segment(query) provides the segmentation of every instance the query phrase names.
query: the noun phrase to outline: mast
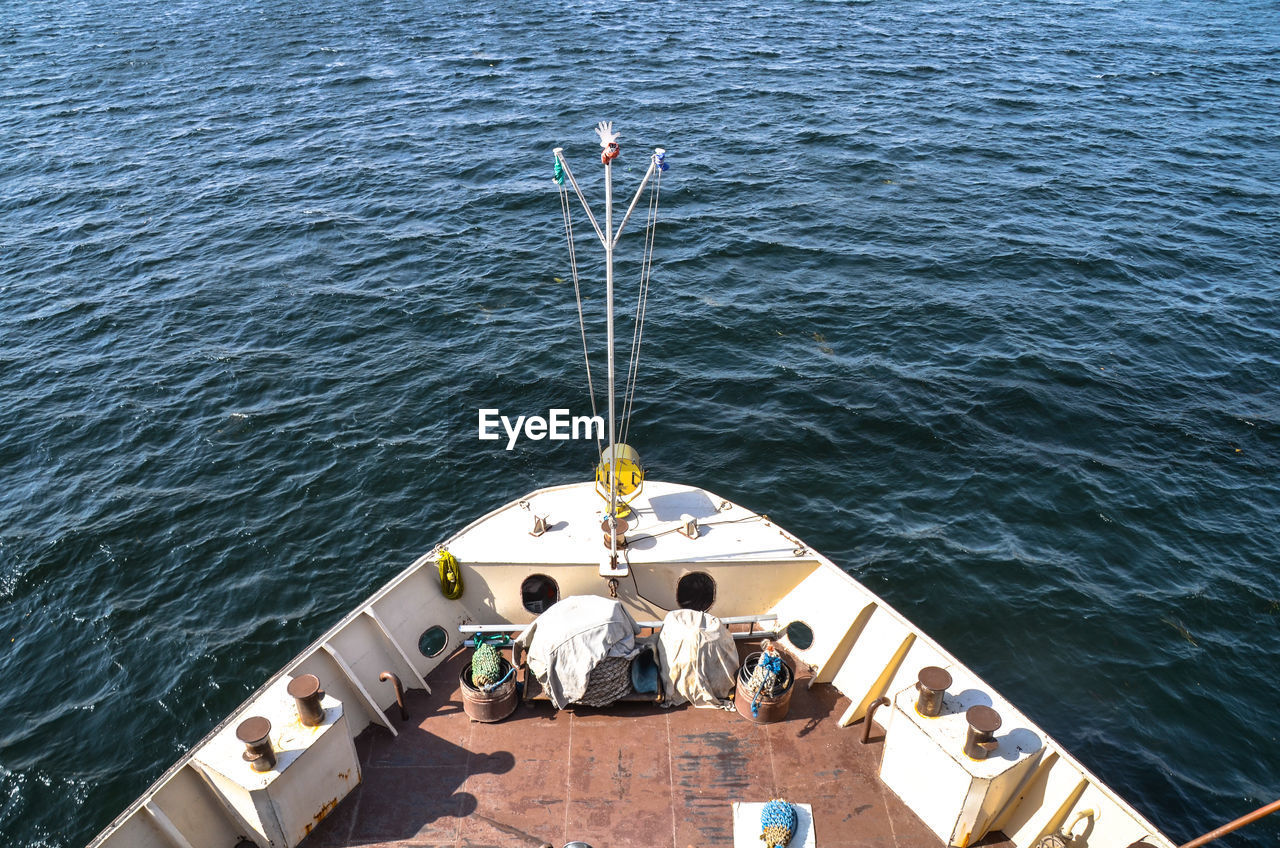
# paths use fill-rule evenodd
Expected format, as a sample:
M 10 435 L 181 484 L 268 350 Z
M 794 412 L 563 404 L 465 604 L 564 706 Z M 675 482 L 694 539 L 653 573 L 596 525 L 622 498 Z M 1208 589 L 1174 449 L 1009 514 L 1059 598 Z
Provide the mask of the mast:
M 613 224 L 612 162 L 619 155 L 618 134 L 613 131 L 611 122 L 602 121 L 595 127 L 602 148 L 601 159 L 604 169 L 605 210 L 603 230 L 593 214 L 563 154 L 563 148 L 556 147 L 553 151 L 557 164 L 573 188 L 604 249 L 605 257 L 608 438 L 608 448 L 602 456 L 602 465 L 608 463 L 608 487 L 605 525 L 609 542 L 609 561 L 601 570 L 602 576 L 626 576 L 627 568 L 618 564 L 619 539 L 623 535 L 618 529 L 620 503 L 617 476 L 618 456 L 616 404 L 614 303 L 614 249 L 645 188 L 656 171 L 666 169 L 664 149 L 656 148 L 649 158 L 648 167 L 615 233 Z M 564 185 L 558 170 L 556 180 Z M 572 244 L 572 232 L 568 236 Z
M 616 135 L 609 131 L 600 131 L 601 143 L 605 150 L 603 154 L 605 191 L 605 251 L 607 338 L 607 376 L 610 472 L 609 477 L 609 506 L 607 514 L 610 543 L 610 562 L 612 569 L 617 570 L 617 474 L 615 396 L 613 287 L 613 249 L 617 239 L 613 235 L 612 219 L 613 205 L 611 175 L 612 161 L 617 155 Z

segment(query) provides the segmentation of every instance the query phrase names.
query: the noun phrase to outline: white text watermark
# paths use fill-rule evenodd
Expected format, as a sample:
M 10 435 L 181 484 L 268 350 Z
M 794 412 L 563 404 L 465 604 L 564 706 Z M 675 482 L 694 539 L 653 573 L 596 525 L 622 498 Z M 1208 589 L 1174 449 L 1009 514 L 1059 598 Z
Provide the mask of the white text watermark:
M 571 416 L 568 409 L 550 409 L 547 417 L 537 415 L 516 417 L 514 421 L 494 408 L 483 408 L 478 410 L 478 437 L 482 440 L 500 440 L 499 425 L 505 431 L 507 438 L 506 450 L 512 450 L 522 433 L 525 438 L 536 441 L 544 439 L 558 440 L 581 439 L 603 439 L 604 429 L 604 419 L 600 416 Z

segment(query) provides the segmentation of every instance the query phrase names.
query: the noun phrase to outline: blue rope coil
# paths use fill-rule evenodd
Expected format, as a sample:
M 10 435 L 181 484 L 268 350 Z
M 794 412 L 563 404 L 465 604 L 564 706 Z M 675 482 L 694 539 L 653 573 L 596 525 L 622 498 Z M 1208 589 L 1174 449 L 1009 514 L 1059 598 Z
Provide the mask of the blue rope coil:
M 767 848 L 785 848 L 794 836 L 798 827 L 798 815 L 795 806 L 782 799 L 774 799 L 764 805 L 761 815 L 762 838 Z
M 754 691 L 751 707 L 752 717 L 758 716 L 758 710 L 766 688 L 772 689 L 772 685 L 779 677 L 783 663 L 779 655 L 765 653 L 760 659 L 757 668 L 763 668 L 765 672 L 760 686 Z

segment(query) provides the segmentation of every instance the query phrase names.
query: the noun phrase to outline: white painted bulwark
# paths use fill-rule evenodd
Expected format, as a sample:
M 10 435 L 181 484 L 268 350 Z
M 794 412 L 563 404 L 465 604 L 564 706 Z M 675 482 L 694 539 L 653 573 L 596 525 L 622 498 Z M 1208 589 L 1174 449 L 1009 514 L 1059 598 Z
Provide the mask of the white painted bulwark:
M 970 678 L 959 669 L 950 669 L 957 681 L 944 697 L 942 712 L 936 719 L 922 716 L 915 710 L 917 691 L 913 685 L 894 693 L 892 725 L 886 741 L 879 776 L 945 843 L 962 848 L 983 837 L 1009 802 L 1016 797 L 1043 752 L 1043 742 L 1031 723 L 1000 697 L 968 683 Z M 998 746 L 985 760 L 973 760 L 963 752 L 968 727 L 964 714 L 968 708 L 979 704 L 993 707 L 1001 715 L 1002 725 L 995 735 Z
M 284 675 L 194 753 L 193 760 L 240 818 L 255 830 L 253 837 L 264 845 L 294 847 L 361 781 L 359 765 L 342 703 L 328 694 L 322 701 L 324 720 L 318 727 L 301 725 L 294 700 L 285 690 L 291 679 Z M 274 770 L 256 773 L 242 757 L 246 746 L 234 735 L 239 722 L 253 715 L 263 716 L 272 723 L 270 738 L 277 760 Z
M 660 620 L 676 603 L 681 578 L 699 572 L 715 585 L 710 613 L 724 620 L 770 613 L 784 635 L 792 622 L 803 622 L 813 631 L 812 643 L 802 648 L 782 634 L 780 644 L 811 670 L 810 685 L 830 684 L 850 701 L 839 722 L 842 726 L 861 720 L 869 704 L 886 693 L 893 701 L 874 715 L 887 732 L 880 776 L 944 842 L 965 847 L 995 828 L 1024 848 L 1065 827 L 1095 846 L 1125 846 L 1140 838 L 1160 848 L 1175 848 L 1173 843 L 931 638 L 845 571 L 767 518 L 702 489 L 650 480 L 634 503 L 622 557 L 630 576 L 611 585 L 599 576 L 604 503 L 591 481 L 540 489 L 491 511 L 440 544 L 460 560 L 466 589 L 461 599 L 449 599 L 441 593 L 434 549 L 420 557 L 327 631 L 168 771 L 90 844 L 94 848 L 223 848 L 247 835 L 262 848 L 293 848 L 361 780 L 352 737 L 375 723 L 397 732 L 384 713 L 393 702 L 393 689 L 379 678 L 383 669 L 395 670 L 409 686 L 422 685 L 459 644 L 459 628 L 506 630 L 532 621 L 537 613 L 523 605 L 522 582 L 534 574 L 555 581 L 559 597 L 615 594 L 637 621 Z M 985 761 L 966 758 L 964 709 L 980 702 L 996 708 L 1003 720 L 998 749 Z M 265 775 L 251 771 L 234 729 L 252 714 L 271 720 L 278 767 Z M 285 687 L 293 676 L 315 673 L 333 695 L 324 699 L 325 723 L 317 729 L 301 727 Z M 916 715 L 913 680 L 923 666 L 945 667 L 955 680 L 938 720 Z M 449 644 L 429 657 L 417 647 L 422 633 L 436 624 L 444 629 Z M 759 848 L 758 803 L 755 822 L 740 834 L 744 844 Z M 534 516 L 547 516 L 546 528 L 536 536 Z M 686 532 L 690 517 L 697 520 L 697 534 Z
M 633 568 L 643 564 L 679 562 L 759 562 L 797 560 L 796 543 L 771 523 L 747 509 L 696 488 L 658 481 L 646 481 L 643 493 L 633 501 L 623 559 Z M 602 522 L 605 518 L 605 504 L 590 482 L 542 489 L 490 513 L 455 536 L 447 547 L 463 563 L 589 564 L 596 568 L 607 551 L 603 543 Z M 699 523 L 699 535 L 692 539 L 679 532 L 684 514 L 694 517 Z M 530 535 L 535 515 L 547 515 L 548 530 L 539 536 Z

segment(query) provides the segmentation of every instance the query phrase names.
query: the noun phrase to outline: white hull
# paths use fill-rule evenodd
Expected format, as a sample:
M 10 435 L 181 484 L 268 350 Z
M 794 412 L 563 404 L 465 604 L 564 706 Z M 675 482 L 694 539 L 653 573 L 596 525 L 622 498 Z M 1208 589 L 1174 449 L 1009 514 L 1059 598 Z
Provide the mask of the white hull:
M 676 607 L 676 583 L 686 574 L 703 571 L 716 583 L 711 614 L 722 617 L 776 614 L 779 627 L 801 620 L 813 630 L 812 644 L 802 649 L 783 636 L 780 644 L 797 662 L 810 667 L 812 684 L 832 684 L 848 701 L 840 725 L 860 723 L 870 703 L 885 695 L 894 701 L 874 716 L 887 729 L 881 777 L 946 844 L 965 845 L 990 830 L 1001 830 L 1018 848 L 1032 848 L 1042 837 L 1079 820 L 1075 833 L 1089 829 L 1089 845 L 1124 847 L 1140 839 L 1160 848 L 1174 848 L 1154 827 L 950 653 L 821 554 L 758 514 L 699 489 L 649 480 L 637 502 L 624 555 L 630 574 L 617 580 L 616 594 L 635 620 L 661 619 L 665 610 Z M 535 573 L 553 578 L 560 595 L 608 595 L 607 554 L 600 527 L 605 505 L 588 482 L 538 490 L 479 519 L 443 544 L 461 563 L 465 593 L 456 601 L 442 596 L 434 554 L 422 556 L 290 662 L 166 773 L 90 845 L 94 848 L 228 848 L 245 836 L 260 846 L 293 845 L 320 823 L 361 775 L 346 766 L 353 754 L 349 741 L 372 724 L 396 734 L 394 691 L 379 675 L 392 670 L 408 689 L 426 687 L 433 670 L 462 644 L 461 625 L 529 623 L 535 616 L 522 604 L 521 583 Z M 1001 736 L 1028 751 L 1007 750 L 1008 775 L 992 777 L 1003 765 L 970 767 L 946 751 L 945 732 L 910 717 L 911 687 L 922 666 L 943 666 L 955 680 L 952 692 L 980 692 L 1005 718 Z M 286 742 L 301 751 L 266 780 L 237 761 L 242 748 L 231 732 L 248 715 L 288 715 L 290 701 L 282 693 L 287 680 L 307 672 L 318 676 L 342 717 L 325 726 L 322 742 Z M 444 627 L 448 644 L 432 657 L 419 651 L 419 639 L 432 626 Z M 684 514 L 699 519 L 696 539 L 679 532 Z M 534 515 L 547 515 L 549 531 L 533 537 Z M 299 731 L 285 719 L 275 721 L 277 735 Z

